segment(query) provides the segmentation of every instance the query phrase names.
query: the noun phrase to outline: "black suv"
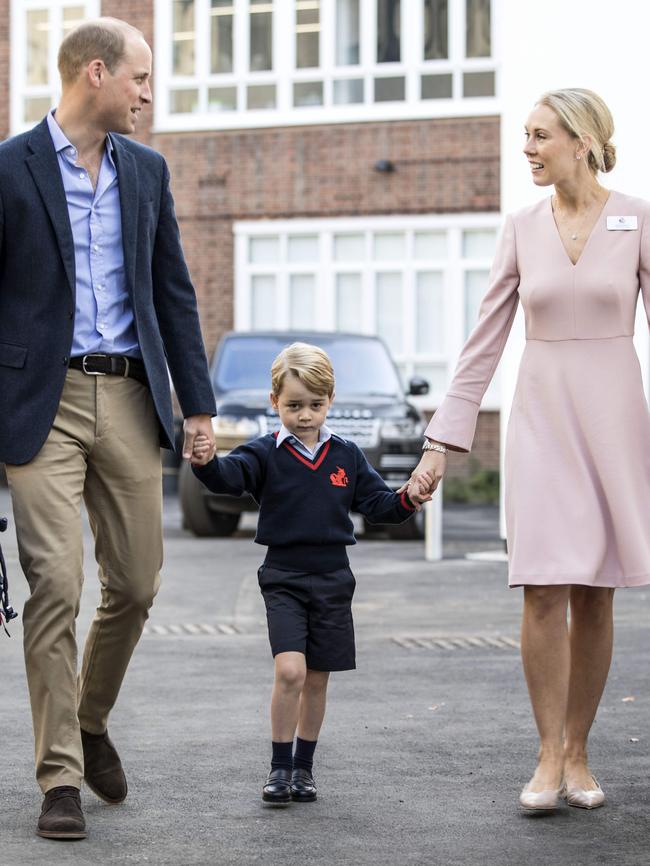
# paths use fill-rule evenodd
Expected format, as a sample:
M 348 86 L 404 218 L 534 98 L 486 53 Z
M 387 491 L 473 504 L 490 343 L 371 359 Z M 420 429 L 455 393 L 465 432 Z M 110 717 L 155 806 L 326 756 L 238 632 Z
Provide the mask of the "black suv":
M 394 490 L 400 487 L 419 461 L 424 425 L 417 409 L 406 400 L 396 368 L 383 341 L 377 337 L 354 334 L 319 332 L 229 332 L 221 340 L 211 365 L 211 376 L 219 414 L 213 419 L 218 451 L 222 455 L 252 438 L 279 430 L 281 421 L 269 403 L 270 371 L 273 360 L 282 349 L 296 340 L 321 346 L 331 358 L 336 376 L 336 396 L 326 423 L 334 432 L 360 445 L 371 464 Z M 242 512 L 256 510 L 257 506 L 251 496 L 232 497 L 210 493 L 194 476 L 185 461 L 180 469 L 179 492 L 184 527 L 199 536 L 226 536 L 235 532 Z M 424 532 L 421 512 L 404 524 L 387 528 L 393 537 L 420 538 Z M 428 392 L 428 382 L 416 377 L 409 382 L 409 395 L 420 395 Z

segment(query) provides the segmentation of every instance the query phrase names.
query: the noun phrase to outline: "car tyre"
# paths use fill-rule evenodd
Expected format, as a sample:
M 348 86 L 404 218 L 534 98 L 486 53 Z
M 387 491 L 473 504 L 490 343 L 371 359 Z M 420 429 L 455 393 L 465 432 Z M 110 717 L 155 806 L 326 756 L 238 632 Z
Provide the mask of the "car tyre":
M 198 537 L 226 537 L 232 535 L 238 527 L 240 515 L 215 511 L 210 509 L 207 504 L 203 484 L 196 478 L 188 462 L 184 462 L 181 466 L 179 474 L 179 499 L 182 515 L 182 526 Z
M 392 540 L 420 540 L 424 539 L 425 533 L 424 514 L 424 510 L 420 510 L 412 517 L 404 523 L 387 527 L 389 536 Z

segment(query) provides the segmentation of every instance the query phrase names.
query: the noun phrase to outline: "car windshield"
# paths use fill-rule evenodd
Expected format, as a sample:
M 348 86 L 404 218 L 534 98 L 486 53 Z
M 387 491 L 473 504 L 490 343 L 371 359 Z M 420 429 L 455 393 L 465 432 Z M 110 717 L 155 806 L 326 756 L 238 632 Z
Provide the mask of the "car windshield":
M 403 391 L 395 369 L 384 345 L 378 340 L 345 336 L 327 337 L 318 335 L 317 344 L 327 352 L 332 361 L 336 377 L 336 391 L 339 396 L 358 394 L 385 396 L 401 395 Z M 273 360 L 281 350 L 292 341 L 283 336 L 268 336 L 240 337 L 236 336 L 227 337 L 212 375 L 213 385 L 218 393 L 234 390 L 268 391 L 270 387 L 270 371 Z

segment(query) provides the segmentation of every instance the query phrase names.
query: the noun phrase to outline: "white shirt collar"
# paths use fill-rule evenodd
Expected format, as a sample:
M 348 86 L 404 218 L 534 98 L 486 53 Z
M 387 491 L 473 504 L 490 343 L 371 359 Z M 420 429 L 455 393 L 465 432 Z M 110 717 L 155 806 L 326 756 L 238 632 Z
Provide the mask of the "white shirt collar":
M 325 424 L 320 427 L 318 442 L 314 449 L 310 449 L 298 437 L 293 434 L 282 424 L 276 440 L 276 448 L 279 448 L 285 440 L 290 439 L 294 440 L 311 453 L 315 453 L 321 445 L 328 441 L 332 435 L 332 431 Z

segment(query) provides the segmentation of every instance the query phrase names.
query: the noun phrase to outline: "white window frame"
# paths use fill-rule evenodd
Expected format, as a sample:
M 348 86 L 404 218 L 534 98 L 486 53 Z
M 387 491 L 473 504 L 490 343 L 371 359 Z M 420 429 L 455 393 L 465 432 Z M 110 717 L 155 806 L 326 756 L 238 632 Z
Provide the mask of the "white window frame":
M 196 0 L 196 65 L 195 76 L 172 76 L 172 0 L 154 0 L 156 54 L 154 68 L 155 91 L 154 110 L 154 132 L 164 132 L 246 128 L 463 116 L 487 116 L 500 113 L 499 51 L 497 22 L 501 0 L 491 0 L 491 58 L 465 58 L 465 20 L 466 0 L 449 0 L 449 60 L 423 60 L 423 17 L 420 13 L 424 0 L 402 0 L 402 61 L 398 63 L 376 63 L 376 0 L 360 0 L 363 14 L 371 26 L 361 27 L 360 65 L 336 67 L 331 61 L 334 55 L 335 0 L 321 0 L 320 66 L 316 69 L 295 69 L 295 0 L 274 0 L 273 45 L 274 70 L 266 72 L 248 72 L 244 68 L 248 52 L 248 0 L 232 0 L 236 10 L 233 43 L 233 73 L 208 75 L 210 27 L 199 24 L 203 20 L 209 22 L 209 0 Z M 243 105 L 243 89 L 250 83 L 276 84 L 277 108 L 264 110 L 207 111 L 207 88 L 234 86 L 238 88 L 238 105 Z M 333 79 L 365 79 L 365 104 L 331 105 Z M 372 102 L 373 79 L 382 76 L 405 76 L 406 99 L 398 102 Z M 427 73 L 452 74 L 454 97 L 447 99 L 420 99 L 420 76 Z M 483 72 L 495 73 L 495 97 L 461 97 L 463 72 Z M 302 81 L 323 81 L 324 106 L 294 107 L 292 103 L 293 84 Z M 172 114 L 169 110 L 169 93 L 175 88 L 199 89 L 199 111 L 187 114 Z M 200 64 L 205 66 L 206 74 L 201 74 Z M 420 58 L 407 63 L 404 58 Z
M 62 34 L 62 9 L 67 6 L 84 6 L 87 18 L 100 16 L 101 0 L 11 0 L 10 18 L 11 44 L 10 81 L 10 130 L 13 135 L 31 128 L 34 124 L 24 120 L 24 101 L 26 97 L 50 97 L 51 108 L 56 105 L 60 96 L 60 81 L 57 65 L 59 42 L 56 37 L 49 39 L 48 70 L 48 83 L 44 85 L 27 85 L 25 72 L 27 51 L 27 37 L 26 22 L 27 12 L 35 10 L 49 10 L 52 34 Z
M 449 384 L 459 355 L 465 341 L 465 273 L 469 270 L 490 270 L 493 260 L 480 258 L 464 259 L 462 249 L 463 231 L 475 229 L 500 230 L 502 215 L 493 213 L 436 214 L 340 218 L 240 221 L 234 223 L 234 330 L 251 330 L 251 277 L 259 274 L 276 276 L 278 299 L 276 321 L 269 323 L 268 330 L 289 330 L 289 280 L 291 274 L 308 273 L 316 275 L 316 304 L 319 312 L 316 330 L 336 331 L 335 290 L 335 275 L 340 272 L 360 272 L 362 276 L 362 333 L 375 334 L 375 312 L 372 274 L 378 272 L 401 272 L 405 294 L 405 347 L 416 345 L 414 300 L 416 274 L 421 271 L 442 271 L 444 287 L 444 353 L 423 355 L 407 351 L 393 355 L 395 362 L 407 369 L 407 378 L 411 377 L 414 365 L 446 364 L 446 388 Z M 407 255 L 405 264 L 373 260 L 371 246 L 373 234 L 380 231 L 407 233 Z M 412 243 L 415 231 L 447 231 L 448 241 L 447 258 L 435 260 L 414 259 Z M 333 235 L 347 232 L 364 235 L 367 253 L 364 263 L 334 262 Z M 318 235 L 320 239 L 320 257 L 317 265 L 287 262 L 287 239 L 289 235 Z M 249 238 L 279 236 L 280 254 L 279 263 L 250 263 L 248 251 Z M 485 410 L 500 410 L 499 380 L 495 380 L 486 393 L 482 406 Z M 423 409 L 435 408 L 443 392 L 432 392 L 414 401 Z

